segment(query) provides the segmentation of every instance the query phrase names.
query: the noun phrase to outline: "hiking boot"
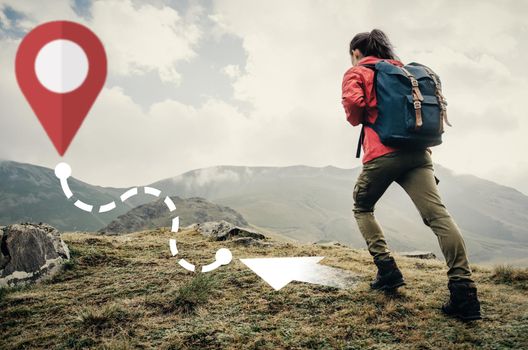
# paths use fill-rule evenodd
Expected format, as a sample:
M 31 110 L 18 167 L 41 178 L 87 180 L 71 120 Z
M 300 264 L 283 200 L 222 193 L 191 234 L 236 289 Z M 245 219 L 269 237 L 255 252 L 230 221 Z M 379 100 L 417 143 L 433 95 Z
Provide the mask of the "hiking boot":
M 385 260 L 373 260 L 378 269 L 376 277 L 374 281 L 370 283 L 371 288 L 375 290 L 391 291 L 396 289 L 401 286 L 405 285 L 405 283 L 401 272 L 397 266 L 395 261 L 393 257 L 390 257 Z
M 477 295 L 477 289 L 475 283 L 471 282 L 450 282 L 447 284 L 450 291 L 450 299 L 442 307 L 442 311 L 447 315 L 456 317 L 463 321 L 469 321 L 481 319 L 480 304 Z

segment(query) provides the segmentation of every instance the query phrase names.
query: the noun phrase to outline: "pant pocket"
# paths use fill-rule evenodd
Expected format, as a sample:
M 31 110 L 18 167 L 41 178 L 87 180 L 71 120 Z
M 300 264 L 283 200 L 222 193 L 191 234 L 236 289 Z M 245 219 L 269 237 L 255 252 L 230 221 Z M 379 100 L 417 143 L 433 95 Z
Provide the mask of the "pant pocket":
M 355 203 L 361 205 L 363 202 L 366 196 L 368 187 L 368 183 L 358 180 L 354 186 L 353 197 Z

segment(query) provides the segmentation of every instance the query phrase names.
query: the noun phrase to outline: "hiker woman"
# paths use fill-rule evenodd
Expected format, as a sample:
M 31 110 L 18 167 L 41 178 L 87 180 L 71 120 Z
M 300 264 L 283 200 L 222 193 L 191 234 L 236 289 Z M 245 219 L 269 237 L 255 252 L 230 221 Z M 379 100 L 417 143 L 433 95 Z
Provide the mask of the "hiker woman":
M 363 123 L 362 142 L 364 154 L 362 161 L 363 166 L 355 185 L 353 193 L 354 205 L 353 211 L 358 227 L 366 242 L 370 253 L 378 270 L 375 280 L 370 284 L 372 289 L 390 291 L 404 285 L 403 276 L 389 250 L 382 230 L 374 215 L 375 204 L 393 181 L 397 182 L 411 198 L 426 225 L 430 227 L 437 237 L 448 267 L 450 300 L 441 307 L 444 313 L 465 320 L 480 319 L 480 305 L 475 284 L 472 279 L 464 242 L 459 229 L 442 202 L 437 185 L 439 181 L 434 174 L 430 147 L 413 148 L 393 147 L 382 143 L 378 134 L 372 126 L 378 117 L 378 104 L 375 85 L 375 64 L 382 59 L 395 66 L 406 68 L 394 53 L 391 43 L 383 31 L 375 29 L 370 32 L 359 33 L 351 40 L 349 50 L 353 66 L 344 73 L 342 85 L 342 101 L 348 122 L 355 126 Z M 403 72 L 399 78 L 411 88 L 414 77 L 409 77 L 408 70 L 397 68 Z M 416 97 L 415 108 L 420 107 L 419 100 L 420 92 L 412 95 Z M 421 115 L 416 114 L 417 126 L 419 117 L 421 122 Z M 408 77 L 412 83 L 404 81 Z

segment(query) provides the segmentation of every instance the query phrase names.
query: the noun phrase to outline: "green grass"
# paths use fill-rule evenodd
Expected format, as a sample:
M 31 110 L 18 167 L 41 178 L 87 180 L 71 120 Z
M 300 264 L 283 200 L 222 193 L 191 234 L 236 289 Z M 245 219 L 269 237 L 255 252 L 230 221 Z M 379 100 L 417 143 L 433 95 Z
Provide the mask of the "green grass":
M 195 312 L 198 306 L 205 305 L 213 293 L 218 284 L 214 275 L 208 274 L 198 274 L 188 282 L 178 288 L 177 292 L 172 294 L 167 305 L 163 308 L 165 312 L 177 312 L 190 313 Z
M 217 249 L 224 245 L 234 253 L 233 263 L 206 274 L 193 274 L 179 267 L 177 258 L 171 257 L 167 242 L 174 234 L 165 229 L 116 237 L 107 237 L 68 233 L 64 237 L 72 252 L 72 260 L 59 275 L 47 282 L 23 288 L 0 290 L 0 349 L 301 349 L 528 349 L 528 296 L 521 286 L 526 285 L 526 271 L 503 266 L 490 270 L 484 267 L 474 269 L 484 316 L 481 322 L 466 324 L 444 317 L 438 309 L 448 296 L 445 265 L 437 261 L 397 258 L 406 279 L 408 285 L 394 296 L 370 291 L 368 283 L 374 274 L 374 267 L 367 252 L 343 247 L 323 247 L 275 242 L 272 247 L 241 247 L 228 242 L 210 242 L 191 230 L 178 233 L 179 256 L 200 266 L 211 262 Z M 295 282 L 276 292 L 240 262 L 238 258 L 265 256 L 300 256 L 304 255 L 326 256 L 322 263 L 350 270 L 359 275 L 361 281 L 355 289 L 344 290 Z
M 77 318 L 80 326 L 96 334 L 100 334 L 107 330 L 124 329 L 132 322 L 137 315 L 135 315 L 126 308 L 118 304 L 108 304 L 101 307 L 97 306 L 93 306 L 86 308 L 79 313 Z
M 4 301 L 3 300 L 9 292 L 8 289 L 9 288 L 1 287 L 0 290 L 0 302 Z

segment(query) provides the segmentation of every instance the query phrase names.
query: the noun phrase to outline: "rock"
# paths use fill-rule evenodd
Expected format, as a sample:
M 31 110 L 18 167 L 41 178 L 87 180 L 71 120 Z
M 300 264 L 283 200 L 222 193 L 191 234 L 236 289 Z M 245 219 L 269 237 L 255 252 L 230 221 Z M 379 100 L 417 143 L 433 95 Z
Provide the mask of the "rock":
M 410 252 L 403 252 L 399 253 L 399 255 L 411 258 L 426 259 L 436 259 L 436 255 L 435 254 L 431 252 L 419 251 L 412 251 Z
M 120 216 L 109 223 L 106 227 L 99 230 L 99 233 L 110 235 L 118 235 L 128 233 L 154 229 L 160 227 L 171 227 L 174 213 L 169 211 L 164 199 L 160 199 L 156 201 L 141 205 Z M 184 227 L 193 223 L 200 223 L 223 220 L 227 221 L 235 225 L 246 226 L 248 224 L 241 214 L 231 208 L 210 202 L 201 197 L 183 198 L 176 196 L 172 196 L 171 199 L 176 206 L 180 227 Z
M 197 230 L 199 225 L 198 223 L 194 223 L 187 226 L 181 228 L 184 230 Z
M 317 241 L 312 244 L 325 247 L 340 247 L 344 246 L 344 245 L 337 241 L 332 241 L 320 240 L 322 241 Z
M 232 224 L 224 220 L 219 221 L 215 221 L 196 224 L 196 228 L 198 232 L 207 237 L 216 241 L 223 241 L 229 239 L 233 237 L 249 237 L 258 240 L 262 240 L 266 238 L 265 236 L 257 232 L 247 228 L 243 228 Z
M 61 238 L 58 230 L 51 226 L 46 224 L 27 224 L 16 224 L 7 226 L 0 230 L 0 286 L 13 286 L 36 282 L 44 278 L 52 276 L 60 270 L 62 264 L 71 257 L 67 246 Z
M 240 237 L 232 240 L 231 241 L 232 244 L 248 247 L 248 246 L 265 247 L 269 247 L 273 246 L 273 244 L 269 242 L 263 242 L 262 240 L 258 240 L 254 238 L 250 237 Z

